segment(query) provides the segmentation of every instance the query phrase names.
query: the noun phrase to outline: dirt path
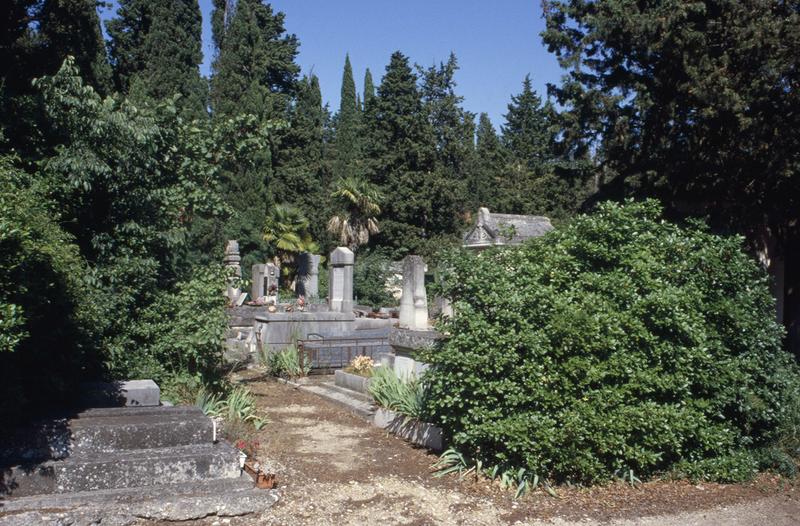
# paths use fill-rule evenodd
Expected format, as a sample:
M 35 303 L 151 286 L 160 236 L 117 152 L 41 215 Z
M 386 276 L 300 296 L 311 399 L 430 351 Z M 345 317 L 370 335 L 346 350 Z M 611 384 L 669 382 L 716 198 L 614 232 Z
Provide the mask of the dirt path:
M 783 486 L 776 478 L 765 476 L 752 484 L 731 486 L 656 482 L 634 489 L 622 483 L 589 490 L 560 490 L 561 498 L 553 498 L 539 491 L 517 501 L 493 486 L 453 477 L 433 478 L 428 467 L 436 460 L 434 456 L 372 426 L 332 404 L 315 396 L 269 380 L 247 382 L 270 421 L 259 437 L 263 457 L 270 459 L 279 470 L 281 501 L 264 516 L 207 522 L 211 524 L 318 525 L 363 525 L 367 524 L 442 525 L 575 524 L 714 525 L 718 524 L 786 526 L 800 522 L 800 496 L 793 485 Z

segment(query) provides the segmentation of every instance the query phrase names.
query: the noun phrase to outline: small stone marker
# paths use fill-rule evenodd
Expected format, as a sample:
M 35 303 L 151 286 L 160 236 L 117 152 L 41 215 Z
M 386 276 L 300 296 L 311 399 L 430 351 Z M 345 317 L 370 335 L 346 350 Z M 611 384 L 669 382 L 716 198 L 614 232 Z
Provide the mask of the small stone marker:
M 331 252 L 330 259 L 329 300 L 329 306 L 331 311 L 336 312 L 352 312 L 353 308 L 353 277 L 354 255 L 352 251 L 345 247 L 339 247 Z
M 244 292 L 242 292 L 236 302 L 236 306 L 238 307 L 243 305 L 248 296 L 248 294 Z
M 266 295 L 265 283 L 264 280 L 266 272 L 266 264 L 254 264 L 251 268 L 251 297 L 253 302 Z
M 419 256 L 411 255 L 405 257 L 403 261 L 403 290 L 400 305 L 399 323 L 401 327 L 406 327 L 413 330 L 423 330 L 428 328 L 428 314 L 427 295 L 425 285 L 425 261 Z
M 394 371 L 397 377 L 403 380 L 408 381 L 412 377 L 416 376 L 415 360 L 411 358 L 400 356 L 394 358 Z
M 236 302 L 241 294 L 241 289 L 239 285 L 241 279 L 242 273 L 240 264 L 241 260 L 238 242 L 235 240 L 229 240 L 226 245 L 223 263 L 229 272 L 228 284 L 226 294 L 229 299 L 230 303 Z

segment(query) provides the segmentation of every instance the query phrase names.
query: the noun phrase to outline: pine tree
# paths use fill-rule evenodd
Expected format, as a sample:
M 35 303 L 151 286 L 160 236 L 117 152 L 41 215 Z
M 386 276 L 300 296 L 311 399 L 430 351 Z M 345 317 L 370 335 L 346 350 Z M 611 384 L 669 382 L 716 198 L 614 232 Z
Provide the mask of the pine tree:
M 360 105 L 358 101 L 351 63 L 348 55 L 346 55 L 342 81 L 340 107 L 339 111 L 336 117 L 335 140 L 336 161 L 334 165 L 334 176 L 340 178 L 349 177 L 358 174 L 361 157 L 360 130 Z
M 117 17 L 106 25 L 111 38 L 109 45 L 117 88 L 122 92 L 133 96 L 134 100 L 148 99 L 161 100 L 180 94 L 178 105 L 185 115 L 192 117 L 202 117 L 206 115 L 207 87 L 199 72 L 199 66 L 202 61 L 201 42 L 201 14 L 197 0 L 176 0 L 169 2 L 152 2 L 145 0 L 121 0 Z
M 365 73 L 363 93 L 363 107 L 365 112 L 370 102 L 375 96 L 375 87 L 373 82 L 373 78 L 371 72 L 369 68 L 367 68 Z
M 376 97 L 368 107 L 367 120 L 368 146 L 366 159 L 370 162 L 369 178 L 387 198 L 382 211 L 380 243 L 394 249 L 393 257 L 400 257 L 409 252 L 425 253 L 431 250 L 436 239 L 449 233 L 450 224 L 458 211 L 454 204 L 448 183 L 436 170 L 435 136 L 423 107 L 422 96 L 417 86 L 417 77 L 412 70 L 407 57 L 396 51 L 392 56 Z
M 67 56 L 73 56 L 83 79 L 102 95 L 109 94 L 112 90 L 112 73 L 107 57 L 97 9 L 98 2 L 94 0 L 44 0 L 36 17 L 38 22 L 38 32 L 42 48 L 41 65 L 47 74 L 54 74 L 61 66 Z

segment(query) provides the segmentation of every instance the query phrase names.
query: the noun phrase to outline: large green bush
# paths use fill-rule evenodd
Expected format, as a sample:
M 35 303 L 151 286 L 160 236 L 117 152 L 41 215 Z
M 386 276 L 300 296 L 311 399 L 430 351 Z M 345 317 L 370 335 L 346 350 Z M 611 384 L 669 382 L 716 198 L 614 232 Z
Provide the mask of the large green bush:
M 93 330 L 99 316 L 94 291 L 83 283 L 83 277 L 87 269 L 71 236 L 60 228 L 58 215 L 52 213 L 35 193 L 24 184 L 25 174 L 14 167 L 14 159 L 3 155 L 0 159 L 0 415 L 6 423 L 20 416 L 22 412 L 61 400 L 73 390 L 76 382 L 95 374 L 101 369 L 100 358 L 95 351 L 93 343 L 97 333 Z
M 216 246 L 222 255 L 223 239 L 199 219 L 221 223 L 229 212 L 221 195 L 222 170 L 236 158 L 264 146 L 267 131 L 250 115 L 223 120 L 184 122 L 170 100 L 151 108 L 137 108 L 121 97 L 102 98 L 83 82 L 72 59 L 68 59 L 56 75 L 36 80 L 46 114 L 41 126 L 49 142 L 37 145 L 42 156 L 37 164 L 27 164 L 8 156 L 0 160 L 0 419 L 31 416 L 65 402 L 80 391 L 75 384 L 86 379 L 153 377 L 167 388 L 220 382 L 222 346 L 227 325 L 224 296 L 225 277 L 219 264 L 210 263 Z
M 720 480 L 742 480 L 752 476 L 763 453 L 780 439 L 778 430 L 788 422 L 798 397 L 798 371 L 793 358 L 781 348 L 782 328 L 777 324 L 765 274 L 744 252 L 742 238 L 716 236 L 698 223 L 680 227 L 662 220 L 659 204 L 652 202 L 601 205 L 595 214 L 578 217 L 566 226 L 521 247 L 451 256 L 443 288 L 455 303 L 456 317 L 441 326 L 450 336 L 444 344 L 422 357 L 434 366 L 429 376 L 432 410 L 459 450 L 487 465 L 521 468 L 553 480 L 592 483 L 632 470 L 638 477 L 667 472 Z

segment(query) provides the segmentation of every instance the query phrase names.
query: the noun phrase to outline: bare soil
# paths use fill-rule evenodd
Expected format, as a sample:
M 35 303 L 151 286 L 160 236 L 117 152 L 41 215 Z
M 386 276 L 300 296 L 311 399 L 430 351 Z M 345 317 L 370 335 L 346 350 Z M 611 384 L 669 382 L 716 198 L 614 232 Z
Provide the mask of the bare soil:
M 439 478 L 432 476 L 430 467 L 437 457 L 373 426 L 343 409 L 316 396 L 248 372 L 240 378 L 249 385 L 270 422 L 258 435 L 261 457 L 270 461 L 277 471 L 281 500 L 263 516 L 199 521 L 203 525 L 233 524 L 294 525 L 361 525 L 365 524 L 444 525 L 578 524 L 657 525 L 714 525 L 718 524 L 787 526 L 800 523 L 800 493 L 795 485 L 772 475 L 763 475 L 751 483 L 736 485 L 658 481 L 632 487 L 622 482 L 594 488 L 558 488 L 559 499 L 538 490 L 516 501 L 509 493 L 490 483 L 451 476 Z

